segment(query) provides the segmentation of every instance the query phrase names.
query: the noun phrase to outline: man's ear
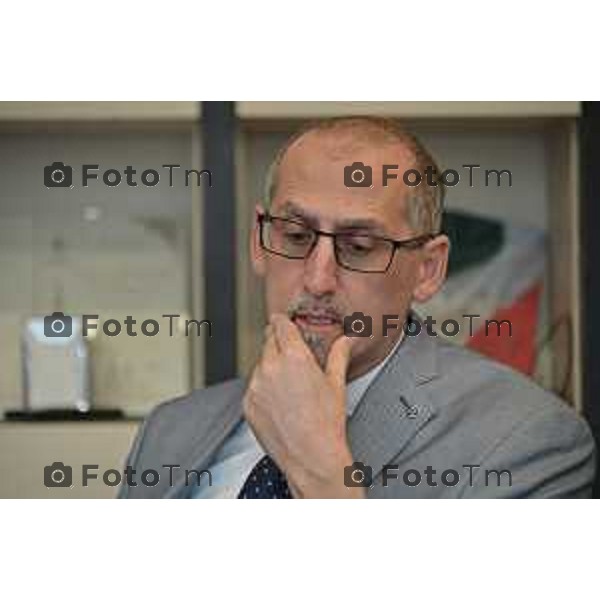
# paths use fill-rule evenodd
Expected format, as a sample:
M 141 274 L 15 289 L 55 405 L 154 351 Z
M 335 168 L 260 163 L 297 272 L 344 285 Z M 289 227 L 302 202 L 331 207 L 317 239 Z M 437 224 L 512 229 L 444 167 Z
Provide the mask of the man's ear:
M 264 277 L 266 270 L 265 257 L 265 253 L 260 244 L 260 234 L 258 218 L 259 214 L 264 214 L 264 210 L 261 205 L 257 203 L 253 215 L 253 223 L 251 224 L 250 247 L 250 255 L 253 269 L 256 275 L 260 277 Z
M 443 284 L 446 278 L 450 245 L 449 238 L 445 235 L 438 235 L 424 246 L 421 251 L 422 253 L 418 270 L 418 277 L 416 286 L 413 293 L 413 300 L 421 303 L 427 301 L 439 291 Z

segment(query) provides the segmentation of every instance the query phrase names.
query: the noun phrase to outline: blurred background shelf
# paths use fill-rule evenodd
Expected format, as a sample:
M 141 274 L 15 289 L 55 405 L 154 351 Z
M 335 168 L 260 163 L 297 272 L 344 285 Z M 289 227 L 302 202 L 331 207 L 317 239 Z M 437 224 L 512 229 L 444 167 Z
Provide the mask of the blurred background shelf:
M 67 423 L 0 422 L 0 498 L 114 498 L 118 488 L 105 485 L 101 476 L 95 480 L 90 480 L 87 487 L 81 486 L 83 464 L 97 465 L 100 474 L 109 469 L 122 470 L 123 463 L 139 425 L 139 421 L 125 420 L 124 421 Z M 74 487 L 47 488 L 44 484 L 44 468 L 55 462 L 61 462 L 72 468 Z
M 155 101 L 109 101 L 105 102 L 79 101 L 66 102 L 56 101 L 40 101 L 38 102 L 0 102 L 0 120 L 7 121 L 61 121 L 92 120 L 108 121 L 115 120 L 150 121 L 154 120 L 175 122 L 179 121 L 196 122 L 201 112 L 201 106 L 200 102 Z
M 470 102 L 466 101 L 448 102 L 405 102 L 401 101 L 387 102 L 302 102 L 298 101 L 262 102 L 243 101 L 237 103 L 237 115 L 244 120 L 312 119 L 326 117 L 359 115 L 366 114 L 405 119 L 421 118 L 452 119 L 510 118 L 567 117 L 575 117 L 580 114 L 581 102 L 537 102 L 533 101 L 499 102 Z

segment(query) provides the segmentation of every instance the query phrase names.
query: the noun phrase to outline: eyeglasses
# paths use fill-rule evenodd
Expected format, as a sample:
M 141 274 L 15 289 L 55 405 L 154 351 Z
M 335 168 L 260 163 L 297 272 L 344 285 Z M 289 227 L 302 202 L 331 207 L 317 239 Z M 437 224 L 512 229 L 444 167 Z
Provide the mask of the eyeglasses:
M 387 238 L 350 232 L 331 233 L 312 228 L 300 221 L 273 216 L 268 213 L 258 215 L 261 248 L 269 252 L 290 259 L 300 260 L 308 257 L 316 246 L 321 236 L 333 238 L 336 263 L 341 267 L 349 270 L 368 273 L 384 273 L 389 269 L 396 251 L 398 248 L 417 249 L 438 235 L 428 234 L 405 240 L 395 240 Z

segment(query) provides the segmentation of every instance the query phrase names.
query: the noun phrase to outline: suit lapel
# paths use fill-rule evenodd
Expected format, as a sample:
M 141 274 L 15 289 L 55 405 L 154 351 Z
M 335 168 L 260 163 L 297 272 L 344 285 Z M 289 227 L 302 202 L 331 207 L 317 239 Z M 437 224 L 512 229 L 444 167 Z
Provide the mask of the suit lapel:
M 437 413 L 425 390 L 422 385 L 436 377 L 436 345 L 424 332 L 414 337 L 406 336 L 386 365 L 369 387 L 348 423 L 348 436 L 354 460 L 364 463 L 373 469 L 374 478 L 388 461 L 399 454 L 411 440 Z
M 208 419 L 204 416 L 198 423 L 195 435 L 188 446 L 182 451 L 179 463 L 182 467 L 174 478 L 173 484 L 163 497 L 168 498 L 184 498 L 189 496 L 189 491 L 186 485 L 185 469 L 201 471 L 210 467 L 210 462 L 214 455 L 240 422 L 243 417 L 242 402 L 243 394 L 247 384 L 247 380 L 238 380 L 234 390 L 228 396 L 212 399 L 222 405 L 217 418 Z M 204 411 L 199 411 L 199 415 L 204 415 Z M 191 482 L 195 477 L 191 476 Z

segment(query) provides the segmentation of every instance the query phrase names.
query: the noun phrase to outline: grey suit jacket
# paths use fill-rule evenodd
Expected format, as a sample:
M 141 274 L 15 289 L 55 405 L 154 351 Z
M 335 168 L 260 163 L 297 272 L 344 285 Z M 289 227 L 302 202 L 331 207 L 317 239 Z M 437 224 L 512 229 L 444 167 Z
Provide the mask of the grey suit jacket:
M 372 483 L 367 492 L 368 498 L 559 497 L 590 497 L 594 473 L 594 443 L 587 424 L 560 399 L 538 387 L 534 382 L 510 369 L 464 349 L 422 333 L 405 339 L 370 386 L 348 422 L 348 437 L 354 459 L 371 469 Z M 166 402 L 155 408 L 140 427 L 126 464 L 135 469 L 137 486 L 121 485 L 119 496 L 123 498 L 187 498 L 196 484 L 196 478 L 191 476 L 186 487 L 185 470 L 210 469 L 212 458 L 243 417 L 241 404 L 246 382 L 239 379 L 193 392 L 187 396 Z M 161 475 L 158 485 L 146 486 L 140 482 L 141 471 L 155 469 Z M 163 465 L 180 465 L 169 470 Z

